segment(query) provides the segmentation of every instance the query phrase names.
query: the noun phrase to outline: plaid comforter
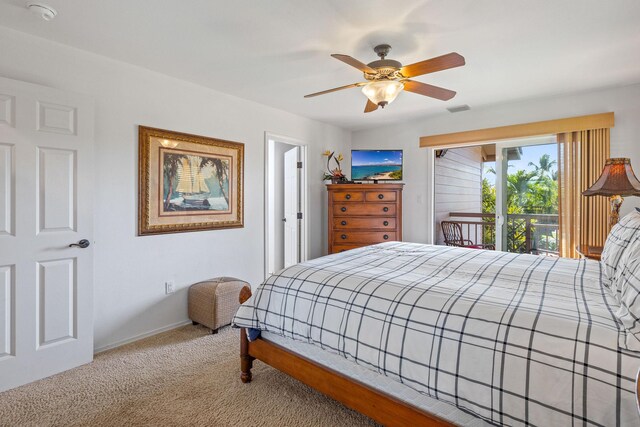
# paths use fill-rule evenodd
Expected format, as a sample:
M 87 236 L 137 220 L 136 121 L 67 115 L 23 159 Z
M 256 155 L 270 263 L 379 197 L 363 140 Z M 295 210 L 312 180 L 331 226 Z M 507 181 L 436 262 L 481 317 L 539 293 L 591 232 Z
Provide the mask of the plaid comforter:
M 290 267 L 270 277 L 238 311 L 234 320 L 236 326 L 264 330 L 311 343 L 368 367 L 432 397 L 445 401 L 495 424 L 553 426 L 591 425 L 640 425 L 634 393 L 635 375 L 640 365 L 640 354 L 619 349 L 618 342 L 621 327 L 614 317 L 616 302 L 603 291 L 600 264 L 593 261 L 552 258 L 459 248 L 391 242 L 324 257 Z

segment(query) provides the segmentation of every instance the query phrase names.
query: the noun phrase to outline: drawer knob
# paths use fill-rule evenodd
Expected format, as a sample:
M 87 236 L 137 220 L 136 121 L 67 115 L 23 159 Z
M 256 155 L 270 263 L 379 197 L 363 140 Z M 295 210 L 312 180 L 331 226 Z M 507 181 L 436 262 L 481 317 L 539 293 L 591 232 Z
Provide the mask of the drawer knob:
M 341 240 L 342 238 L 343 240 L 347 238 L 347 235 L 346 234 L 342 234 L 341 236 Z
M 342 207 L 341 210 L 342 212 L 346 212 L 347 210 L 347 208 L 346 207 Z
M 383 198 L 384 200 L 384 195 L 382 194 L 378 194 L 378 199 L 382 200 Z
M 342 222 L 341 220 L 341 225 L 345 226 L 346 224 L 347 226 L 347 222 L 343 220 Z
M 385 206 L 383 209 L 384 212 L 388 212 L 389 210 L 389 208 Z
M 385 234 L 384 237 L 383 235 L 384 240 L 388 240 L 389 238 L 389 236 Z
M 349 194 L 348 194 L 344 197 L 348 200 L 351 199 L 351 195 Z
M 384 226 L 388 226 L 389 224 L 389 222 L 388 221 L 384 221 L 383 224 Z

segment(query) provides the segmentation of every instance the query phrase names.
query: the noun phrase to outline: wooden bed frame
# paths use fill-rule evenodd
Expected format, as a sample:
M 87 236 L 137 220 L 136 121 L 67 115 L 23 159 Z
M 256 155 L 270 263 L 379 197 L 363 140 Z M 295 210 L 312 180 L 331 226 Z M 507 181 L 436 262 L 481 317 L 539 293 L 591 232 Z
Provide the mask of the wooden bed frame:
M 453 426 L 450 422 L 419 409 L 394 397 L 377 390 L 367 385 L 292 352 L 285 348 L 262 338 L 249 343 L 245 328 L 241 328 L 240 333 L 240 347 L 241 379 L 243 383 L 251 382 L 253 361 L 257 359 L 281 371 L 330 397 L 386 426 Z M 251 289 L 246 285 L 241 291 L 239 300 L 242 305 L 251 295 Z

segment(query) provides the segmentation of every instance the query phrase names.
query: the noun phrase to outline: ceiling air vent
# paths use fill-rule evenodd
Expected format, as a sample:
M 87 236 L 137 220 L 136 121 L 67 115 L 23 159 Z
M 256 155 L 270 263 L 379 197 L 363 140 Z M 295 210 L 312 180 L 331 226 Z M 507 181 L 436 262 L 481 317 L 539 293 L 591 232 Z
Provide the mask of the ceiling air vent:
M 462 105 L 448 108 L 446 109 L 451 113 L 455 113 L 459 112 L 466 111 L 470 110 L 470 106 L 466 105 Z

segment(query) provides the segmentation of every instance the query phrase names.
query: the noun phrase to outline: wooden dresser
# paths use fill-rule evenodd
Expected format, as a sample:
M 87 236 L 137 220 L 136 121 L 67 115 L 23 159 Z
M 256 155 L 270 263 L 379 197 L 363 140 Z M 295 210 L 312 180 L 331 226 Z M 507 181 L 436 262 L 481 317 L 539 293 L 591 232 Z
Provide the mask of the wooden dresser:
M 328 184 L 328 249 L 330 254 L 386 241 L 402 241 L 402 194 L 403 184 Z

